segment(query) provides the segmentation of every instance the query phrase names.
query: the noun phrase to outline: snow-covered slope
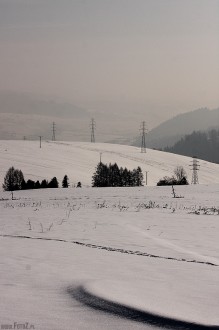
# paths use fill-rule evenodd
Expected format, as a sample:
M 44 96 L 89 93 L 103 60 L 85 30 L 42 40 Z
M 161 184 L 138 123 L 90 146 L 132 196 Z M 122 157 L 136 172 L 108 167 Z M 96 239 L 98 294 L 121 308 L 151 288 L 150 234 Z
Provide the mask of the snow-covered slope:
M 15 192 L 13 201 L 9 192 L 0 192 L 0 319 L 5 328 L 16 329 L 14 323 L 34 325 L 34 329 L 51 330 L 116 330 L 139 330 L 164 328 L 202 330 L 219 329 L 219 252 L 218 248 L 219 216 L 219 184 L 211 185 L 193 185 L 176 187 L 177 195 L 182 198 L 172 198 L 171 187 L 148 187 L 120 188 L 46 189 Z
M 69 177 L 71 185 L 75 185 L 80 180 L 83 186 L 91 186 L 92 176 L 101 157 L 103 163 L 112 163 L 117 162 L 118 166 L 126 167 L 131 170 L 137 166 L 141 166 L 145 178 L 147 170 L 148 174 L 148 185 L 156 185 L 159 179 L 165 176 L 172 176 L 175 167 L 181 165 L 185 168 L 190 182 L 192 177 L 191 166 L 191 158 L 159 151 L 147 149 L 147 153 L 141 153 L 139 148 L 130 146 L 100 143 L 70 142 L 56 142 L 42 141 L 42 148 L 39 147 L 39 141 L 12 141 L 2 140 L 0 143 L 0 186 L 2 184 L 5 174 L 9 167 L 13 166 L 23 171 L 26 180 L 31 179 L 37 180 L 50 179 L 55 176 L 61 181 L 66 173 Z M 219 182 L 219 165 L 200 160 L 199 183 L 205 184 Z
M 182 164 L 191 179 L 191 158 L 150 150 L 145 154 L 141 154 L 138 148 L 120 145 L 61 142 L 43 142 L 41 149 L 38 141 L 0 141 L 0 185 L 8 168 L 13 166 L 22 170 L 26 179 L 39 179 L 57 177 L 60 181 L 66 173 L 73 184 L 81 180 L 84 189 L 48 189 L 15 191 L 13 201 L 10 192 L 0 191 L 0 311 L 1 328 L 20 328 L 54 330 L 103 330 L 142 330 L 170 326 L 174 329 L 218 329 L 219 321 L 218 311 L 219 299 L 219 253 L 218 249 L 219 215 L 219 182 L 219 165 L 200 161 L 199 181 L 202 185 L 179 186 L 175 188 L 178 198 L 173 198 L 170 187 L 91 188 L 91 178 L 100 157 L 104 163 L 115 162 L 120 166 L 132 169 L 141 165 L 143 172 L 148 171 L 148 183 L 153 186 L 163 176 L 172 175 L 175 167 Z

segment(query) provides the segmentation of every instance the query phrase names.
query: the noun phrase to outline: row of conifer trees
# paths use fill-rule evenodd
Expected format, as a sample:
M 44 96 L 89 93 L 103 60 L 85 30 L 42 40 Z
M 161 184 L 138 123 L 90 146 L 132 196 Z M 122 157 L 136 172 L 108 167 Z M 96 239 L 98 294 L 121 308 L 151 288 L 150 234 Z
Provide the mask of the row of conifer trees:
M 7 191 L 23 190 L 28 189 L 52 188 L 57 188 L 60 186 L 56 177 L 53 177 L 49 182 L 45 179 L 40 182 L 38 181 L 40 180 L 34 181 L 30 179 L 26 180 L 25 182 L 24 176 L 21 170 L 16 169 L 12 166 L 7 172 L 4 178 L 3 189 Z M 67 188 L 69 186 L 68 177 L 69 176 L 65 175 L 62 181 L 62 186 L 63 188 Z
M 92 178 L 92 187 L 118 187 L 139 186 L 143 186 L 143 175 L 142 171 L 140 167 L 131 171 L 126 168 L 118 167 L 117 163 L 108 165 L 100 162 L 97 166 L 96 170 Z M 59 184 L 57 178 L 53 177 L 49 182 L 45 179 L 40 182 L 29 179 L 25 181 L 22 171 L 11 167 L 7 172 L 4 178 L 3 189 L 7 191 L 23 190 L 28 189 L 53 188 L 58 188 Z M 62 181 L 62 188 L 68 188 L 69 184 L 69 180 L 67 175 L 65 175 Z M 76 187 L 81 187 L 81 183 L 79 181 Z
M 92 178 L 92 186 L 95 187 L 117 187 L 138 186 L 142 186 L 143 184 L 143 175 L 142 171 L 140 167 L 136 167 L 138 168 L 131 171 L 126 168 L 118 167 L 117 163 L 108 165 L 101 162 L 97 165 L 97 166 L 96 170 Z

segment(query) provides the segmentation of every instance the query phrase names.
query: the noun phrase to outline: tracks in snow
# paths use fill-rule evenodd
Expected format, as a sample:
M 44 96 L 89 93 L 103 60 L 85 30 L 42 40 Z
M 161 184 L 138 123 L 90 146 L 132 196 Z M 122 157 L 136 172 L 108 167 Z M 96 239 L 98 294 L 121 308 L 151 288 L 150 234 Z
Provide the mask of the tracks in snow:
M 161 259 L 173 261 L 190 263 L 201 264 L 209 266 L 212 266 L 219 267 L 219 265 L 214 263 L 202 261 L 200 261 L 193 259 L 178 258 L 161 256 L 139 251 L 116 248 L 112 247 L 93 244 L 81 242 L 79 241 L 70 241 L 62 239 L 52 238 L 40 237 L 36 237 L 24 235 L 17 235 L 1 234 L 0 237 L 10 238 L 27 239 L 37 240 L 52 241 L 58 242 L 69 243 L 89 248 L 98 249 L 107 251 L 112 252 L 123 253 L 121 254 L 135 255 L 145 257 Z
M 162 162 L 154 161 L 153 162 L 147 159 L 148 160 L 143 159 L 140 157 L 134 157 L 134 156 L 119 152 L 120 151 L 107 150 L 99 148 L 92 148 L 88 146 L 83 146 L 79 145 L 81 146 L 77 146 L 77 148 L 90 151 L 99 152 L 103 152 L 106 154 L 112 154 L 120 157 L 123 158 L 140 163 L 149 165 L 154 167 L 155 164 L 159 166 L 162 166 L 163 164 Z

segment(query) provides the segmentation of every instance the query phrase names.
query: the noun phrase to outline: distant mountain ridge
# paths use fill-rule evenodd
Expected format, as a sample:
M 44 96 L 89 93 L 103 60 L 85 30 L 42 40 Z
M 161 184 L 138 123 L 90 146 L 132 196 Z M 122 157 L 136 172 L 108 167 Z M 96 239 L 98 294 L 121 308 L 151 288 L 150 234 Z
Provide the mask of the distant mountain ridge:
M 58 139 L 73 139 L 73 131 L 75 136 L 80 136 L 80 140 L 87 139 L 87 136 L 81 135 L 82 127 L 85 132 L 83 125 L 91 117 L 87 110 L 71 104 L 63 102 L 53 101 L 48 98 L 43 98 L 26 93 L 22 94 L 13 92 L 0 92 L 0 139 L 26 139 L 33 140 L 38 139 L 40 135 L 45 139 L 52 139 L 52 123 L 56 122 L 56 135 Z
M 81 141 L 90 141 L 90 123 L 91 117 L 94 117 L 97 124 L 96 135 L 98 142 L 107 142 L 137 146 L 141 146 L 141 136 L 135 137 L 135 133 L 138 131 L 139 117 L 134 112 L 130 115 L 118 112 L 94 111 L 69 103 L 61 101 L 54 101 L 47 97 L 43 97 L 26 93 L 18 93 L 10 91 L 6 92 L 0 91 L 0 139 L 20 139 L 24 138 L 31 139 L 38 139 L 40 134 L 46 139 L 51 139 L 52 135 L 51 128 L 53 120 L 56 124 L 56 136 L 57 140 Z M 153 129 L 147 134 L 146 141 L 147 147 L 159 149 L 172 146 L 184 136 L 190 134 L 194 131 L 205 131 L 214 128 L 219 128 L 219 108 L 212 110 L 205 108 L 196 110 L 178 115 L 162 123 Z
M 54 101 L 48 97 L 37 95 L 33 95 L 29 93 L 18 93 L 11 91 L 5 92 L 0 90 L 0 139 L 9 139 L 7 140 L 21 139 L 34 140 L 39 139 L 39 136 L 43 136 L 43 139 L 52 139 L 52 123 L 55 122 L 56 132 L 56 140 L 69 141 L 90 141 L 90 122 L 92 117 L 95 117 L 96 125 L 95 135 L 98 142 L 106 142 L 113 138 L 117 139 L 134 135 L 135 129 L 132 128 L 132 120 L 123 113 L 100 111 L 87 109 L 64 101 L 56 100 Z
M 178 115 L 164 122 L 150 131 L 147 135 L 146 139 L 147 143 L 147 147 L 154 148 L 163 148 L 172 146 L 184 136 L 187 134 L 190 134 L 194 131 L 204 131 L 215 128 L 219 128 L 219 108 L 212 110 L 206 108 L 202 108 L 196 110 Z M 141 137 L 137 137 L 133 142 L 132 145 L 139 146 L 141 143 Z
M 9 92 L 0 92 L 0 113 L 29 114 L 39 115 L 44 116 L 42 115 L 57 117 L 84 117 L 88 115 L 88 111 L 82 108 L 65 102 L 57 102 L 50 100 L 46 99 L 42 100 L 27 94 L 21 94 Z

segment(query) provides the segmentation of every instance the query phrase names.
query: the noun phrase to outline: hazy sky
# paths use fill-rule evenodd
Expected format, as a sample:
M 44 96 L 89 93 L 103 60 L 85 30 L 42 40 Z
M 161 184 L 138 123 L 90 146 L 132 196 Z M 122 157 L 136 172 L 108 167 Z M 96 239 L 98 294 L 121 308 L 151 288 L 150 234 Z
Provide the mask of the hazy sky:
M 0 91 L 11 90 L 43 95 L 56 99 L 63 99 L 92 110 L 110 111 L 131 111 L 142 114 L 142 120 L 148 120 L 153 125 L 154 121 L 168 118 L 174 114 L 191 110 L 201 107 L 215 108 L 219 106 L 219 0 L 0 0 Z

